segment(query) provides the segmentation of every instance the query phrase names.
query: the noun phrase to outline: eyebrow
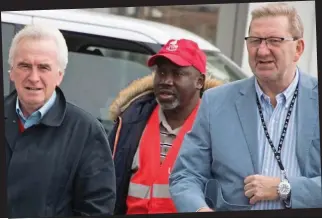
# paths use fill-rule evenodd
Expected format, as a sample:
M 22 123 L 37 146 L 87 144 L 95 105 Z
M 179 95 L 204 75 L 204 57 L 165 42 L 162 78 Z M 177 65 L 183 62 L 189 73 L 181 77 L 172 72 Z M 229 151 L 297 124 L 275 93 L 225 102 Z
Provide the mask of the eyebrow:
M 48 64 L 40 64 L 37 66 L 44 68 L 52 69 L 50 68 L 52 67 Z
M 23 62 L 20 62 L 16 65 L 19 66 L 26 66 L 30 67 L 32 65 L 26 62 L 22 61 Z
M 23 62 L 19 62 L 17 65 L 17 66 L 22 67 L 26 66 L 31 67 L 32 65 L 32 64 L 22 61 Z M 38 67 L 51 69 L 51 66 L 50 65 L 45 63 L 40 63 L 42 64 L 38 64 Z

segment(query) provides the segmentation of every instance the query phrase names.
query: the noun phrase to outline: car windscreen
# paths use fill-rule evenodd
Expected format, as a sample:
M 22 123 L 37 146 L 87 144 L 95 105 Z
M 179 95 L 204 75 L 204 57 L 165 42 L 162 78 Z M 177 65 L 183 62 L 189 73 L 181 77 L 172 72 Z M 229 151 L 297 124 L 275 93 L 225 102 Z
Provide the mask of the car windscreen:
M 220 52 L 210 51 L 203 51 L 206 53 L 207 57 L 207 72 L 208 76 L 221 80 L 225 82 L 230 82 L 241 79 L 246 78 L 246 76 L 238 66 L 230 60 L 230 59 Z

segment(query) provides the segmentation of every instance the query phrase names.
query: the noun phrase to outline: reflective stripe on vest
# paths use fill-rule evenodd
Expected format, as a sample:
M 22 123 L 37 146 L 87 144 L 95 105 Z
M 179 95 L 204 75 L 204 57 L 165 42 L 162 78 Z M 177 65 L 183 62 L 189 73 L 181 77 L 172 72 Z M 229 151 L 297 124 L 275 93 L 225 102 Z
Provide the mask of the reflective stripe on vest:
M 152 197 L 157 198 L 171 198 L 170 192 L 169 189 L 169 185 L 167 184 L 154 184 L 153 187 L 153 193 Z
M 128 195 L 137 198 L 146 199 L 150 199 L 150 192 L 151 190 L 149 186 L 138 184 L 131 182 L 129 188 Z M 154 184 L 153 187 L 153 191 L 152 198 L 171 198 L 171 197 L 168 184 Z
M 131 182 L 130 182 L 128 194 L 128 196 L 133 196 L 131 197 L 139 198 L 143 199 L 150 198 L 150 187 L 145 185 L 138 184 Z

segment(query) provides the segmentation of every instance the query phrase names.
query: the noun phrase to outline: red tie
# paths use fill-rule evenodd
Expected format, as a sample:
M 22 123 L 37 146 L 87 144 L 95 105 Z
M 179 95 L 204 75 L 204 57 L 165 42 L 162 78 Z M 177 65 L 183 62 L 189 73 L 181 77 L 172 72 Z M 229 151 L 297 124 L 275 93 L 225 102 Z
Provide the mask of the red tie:
M 23 133 L 25 129 L 23 124 L 21 120 L 21 119 L 18 118 L 19 131 L 22 133 L 22 131 Z

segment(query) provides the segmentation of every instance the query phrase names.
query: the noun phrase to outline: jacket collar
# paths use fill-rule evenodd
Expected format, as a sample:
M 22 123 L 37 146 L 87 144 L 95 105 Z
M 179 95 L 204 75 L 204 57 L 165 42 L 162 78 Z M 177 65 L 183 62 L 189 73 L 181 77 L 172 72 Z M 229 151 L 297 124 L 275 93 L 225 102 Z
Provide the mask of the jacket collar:
M 56 99 L 53 105 L 45 115 L 40 121 L 40 123 L 45 125 L 47 126 L 51 126 L 56 127 L 61 125 L 66 113 L 66 107 L 67 103 L 64 95 L 62 91 L 59 87 L 56 87 L 56 95 L 57 93 Z M 17 93 L 17 91 L 15 90 L 9 94 L 5 99 L 4 104 L 4 109 L 5 119 L 10 119 L 17 118 L 17 115 L 15 109 L 16 105 Z

